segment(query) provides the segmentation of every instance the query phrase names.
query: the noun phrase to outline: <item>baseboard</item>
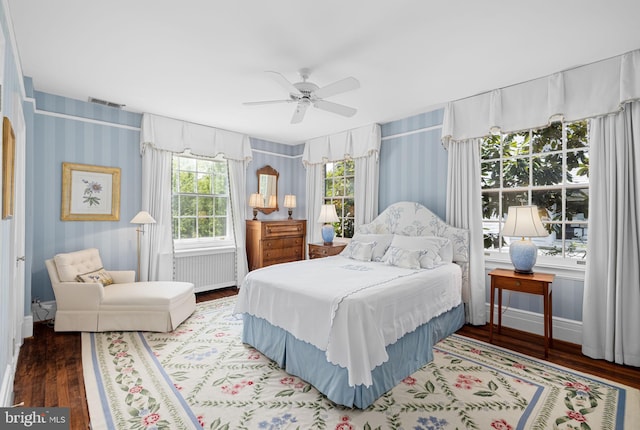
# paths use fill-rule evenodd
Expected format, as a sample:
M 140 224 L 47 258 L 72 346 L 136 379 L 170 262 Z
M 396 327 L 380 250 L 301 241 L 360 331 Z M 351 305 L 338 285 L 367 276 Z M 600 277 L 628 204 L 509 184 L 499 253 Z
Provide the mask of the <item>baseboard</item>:
M 3 375 L 2 384 L 0 388 L 0 401 L 2 402 L 1 407 L 10 407 L 13 402 L 13 394 L 14 372 L 11 365 L 7 365 Z
M 54 319 L 57 307 L 55 301 L 46 301 L 48 302 L 32 303 L 32 314 L 33 322 L 37 322 L 50 320 Z
M 540 335 L 544 335 L 543 315 L 538 313 L 517 309 L 509 308 L 502 314 L 502 326 L 507 327 Z M 564 341 L 580 345 L 582 344 L 582 322 L 555 317 L 553 317 L 553 338 Z M 486 303 L 486 319 L 490 322 L 490 304 Z M 498 308 L 496 305 L 494 313 L 494 323 L 497 323 Z

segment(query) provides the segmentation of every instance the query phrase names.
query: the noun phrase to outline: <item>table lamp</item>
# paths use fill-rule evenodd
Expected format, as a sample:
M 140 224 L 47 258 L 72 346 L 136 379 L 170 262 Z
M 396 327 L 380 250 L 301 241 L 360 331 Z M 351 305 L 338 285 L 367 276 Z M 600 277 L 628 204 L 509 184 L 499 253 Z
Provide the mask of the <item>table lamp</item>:
M 516 273 L 531 274 L 537 259 L 537 246 L 530 240 L 524 238 L 537 237 L 545 237 L 549 234 L 543 226 L 539 216 L 537 206 L 533 205 L 531 206 L 513 206 L 509 207 L 506 221 L 502 233 L 503 236 L 512 237 L 521 237 L 521 240 L 513 240 L 510 245 L 509 250 L 510 257 Z
M 263 206 L 262 195 L 258 193 L 254 193 L 250 195 L 248 206 L 249 205 L 253 210 L 253 220 L 257 220 L 257 212 L 258 212 L 256 208 L 261 207 Z
M 292 219 L 292 209 L 296 207 L 296 196 L 294 195 L 285 195 L 284 200 L 284 202 L 283 206 L 288 209 L 288 219 Z
M 334 227 L 331 223 L 340 222 L 336 212 L 335 205 L 331 204 L 322 204 L 320 215 L 317 222 L 324 223 L 321 231 L 323 240 L 325 245 L 332 245 L 333 239 L 335 235 Z

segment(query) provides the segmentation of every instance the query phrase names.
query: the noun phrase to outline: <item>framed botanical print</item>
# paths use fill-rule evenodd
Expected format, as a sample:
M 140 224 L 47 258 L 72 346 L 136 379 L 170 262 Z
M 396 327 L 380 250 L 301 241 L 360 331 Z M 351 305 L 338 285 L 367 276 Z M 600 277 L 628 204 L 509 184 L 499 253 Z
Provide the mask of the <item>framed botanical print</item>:
M 62 166 L 62 186 L 61 219 L 65 221 L 118 221 L 120 208 L 120 168 L 78 164 L 64 162 Z
M 9 118 L 5 117 L 3 119 L 2 158 L 2 219 L 12 218 L 14 214 L 15 188 L 15 135 Z

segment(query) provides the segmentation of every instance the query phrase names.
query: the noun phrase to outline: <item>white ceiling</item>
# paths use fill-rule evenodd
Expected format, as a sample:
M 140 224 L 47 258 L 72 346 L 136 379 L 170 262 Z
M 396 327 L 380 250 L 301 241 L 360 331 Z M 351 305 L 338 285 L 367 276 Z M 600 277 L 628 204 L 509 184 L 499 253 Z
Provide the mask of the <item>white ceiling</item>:
M 31 76 L 36 90 L 82 100 L 93 97 L 127 105 L 126 110 L 153 113 L 244 133 L 254 137 L 290 144 L 376 122 L 382 123 L 424 112 L 449 101 L 536 78 L 640 48 L 640 0 L 438 0 L 367 0 L 101 0 L 7 0 L 24 76 Z M 242 102 L 286 98 L 287 92 L 263 71 L 276 70 L 293 82 L 299 81 L 297 71 L 305 66 L 311 69 L 311 80 L 321 87 L 350 75 L 359 79 L 361 88 L 327 99 L 359 109 L 352 119 L 310 108 L 301 124 L 290 125 L 294 104 L 246 106 Z

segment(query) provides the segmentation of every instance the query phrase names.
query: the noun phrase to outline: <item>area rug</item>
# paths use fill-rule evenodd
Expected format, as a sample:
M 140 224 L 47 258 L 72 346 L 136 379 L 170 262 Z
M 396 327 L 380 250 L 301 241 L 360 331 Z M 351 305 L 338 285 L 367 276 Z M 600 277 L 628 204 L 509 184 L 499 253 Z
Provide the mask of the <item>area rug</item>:
M 333 430 L 370 429 L 434 430 L 439 429 L 572 429 L 589 430 L 637 428 L 640 417 L 640 396 L 637 390 L 454 334 L 435 346 L 435 360 L 405 379 L 365 410 L 350 409 L 335 405 L 303 380 L 289 375 L 254 349 L 241 342 L 242 319 L 232 314 L 236 297 L 232 297 L 198 304 L 196 312 L 173 333 L 130 332 L 82 333 L 84 375 L 92 429 L 204 429 L 216 430 L 257 429 L 329 429 Z

